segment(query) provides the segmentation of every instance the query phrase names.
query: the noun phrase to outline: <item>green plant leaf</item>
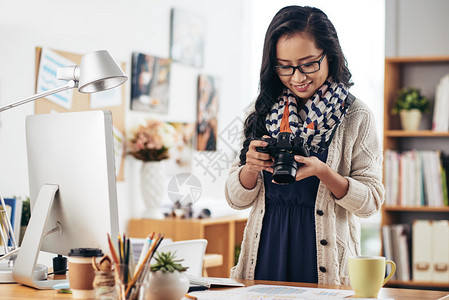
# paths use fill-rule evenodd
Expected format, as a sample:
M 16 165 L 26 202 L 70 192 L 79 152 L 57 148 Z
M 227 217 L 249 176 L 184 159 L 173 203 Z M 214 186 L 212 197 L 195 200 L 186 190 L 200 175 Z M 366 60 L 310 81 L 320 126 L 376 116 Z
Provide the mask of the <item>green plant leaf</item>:
M 183 266 L 179 263 L 183 261 L 183 259 L 176 259 L 175 252 L 174 253 L 170 252 L 165 253 L 163 252 L 157 252 L 155 257 L 156 263 L 151 266 L 150 270 L 153 272 L 160 271 L 165 272 L 169 272 L 173 273 L 175 271 L 183 272 L 187 270 L 188 268 Z
M 412 87 L 407 87 L 409 88 L 404 88 L 398 91 L 398 95 L 395 103 L 392 109 L 392 113 L 395 114 L 402 110 L 406 110 L 417 109 L 423 113 L 426 113 L 430 111 L 430 102 L 425 96 L 421 95 L 420 89 Z

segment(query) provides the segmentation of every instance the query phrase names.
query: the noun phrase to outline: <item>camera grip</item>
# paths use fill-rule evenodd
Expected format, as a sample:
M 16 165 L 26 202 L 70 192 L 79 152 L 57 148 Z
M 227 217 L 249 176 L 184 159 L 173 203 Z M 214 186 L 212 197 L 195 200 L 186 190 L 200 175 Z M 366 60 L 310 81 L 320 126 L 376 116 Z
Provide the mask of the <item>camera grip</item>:
M 276 138 L 262 138 L 257 140 L 263 141 L 267 143 L 267 146 L 263 147 L 256 147 L 256 151 L 262 153 L 271 154 L 271 153 L 270 149 L 274 146 L 276 145 Z

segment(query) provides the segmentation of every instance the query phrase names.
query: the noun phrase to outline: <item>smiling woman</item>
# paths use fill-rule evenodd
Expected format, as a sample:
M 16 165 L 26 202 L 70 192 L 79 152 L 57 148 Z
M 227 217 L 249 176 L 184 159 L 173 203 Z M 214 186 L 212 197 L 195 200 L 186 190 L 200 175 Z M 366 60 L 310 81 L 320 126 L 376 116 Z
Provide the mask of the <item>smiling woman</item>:
M 351 89 L 353 94 L 363 93 L 364 101 L 373 112 L 377 121 L 376 130 L 381 138 L 383 109 L 380 101 L 383 97 L 383 84 L 385 40 L 385 1 L 371 0 L 364 1 L 352 0 L 333 1 L 327 0 L 302 0 L 301 5 L 311 5 L 319 8 L 326 12 L 338 32 L 341 45 L 351 71 L 354 85 Z M 289 0 L 270 1 L 266 0 L 251 0 L 251 18 L 253 31 L 251 37 L 251 46 L 253 50 L 251 57 L 251 80 L 252 94 L 250 99 L 256 98 L 262 54 L 258 49 L 262 49 L 265 31 L 271 18 L 280 8 L 298 2 Z
M 335 28 L 324 12 L 318 8 L 303 6 L 287 6 L 278 11 L 272 20 L 265 35 L 258 96 L 244 124 L 244 139 L 240 154 L 240 161 L 233 164 L 225 186 L 226 198 L 230 206 L 236 209 L 252 207 L 246 228 L 238 264 L 233 270 L 231 276 L 236 278 L 335 284 L 348 284 L 347 258 L 351 255 L 360 255 L 360 217 L 368 217 L 378 212 L 384 200 L 384 188 L 381 181 L 382 157 L 372 113 L 365 103 L 351 95 L 352 77 Z M 292 171 L 293 182 L 282 185 L 276 179 L 280 165 L 287 165 Z M 282 159 L 290 155 L 289 140 L 301 140 L 299 147 L 309 150 L 291 160 Z M 273 139 L 279 150 L 274 154 L 266 150 L 271 149 Z
M 381 135 L 383 127 L 383 108 L 381 99 L 383 99 L 385 43 L 385 1 L 369 0 L 364 1 L 352 0 L 333 1 L 327 0 L 302 0 L 300 4 L 315 6 L 325 11 L 339 33 L 340 44 L 350 67 L 354 84 L 350 91 L 355 95 L 363 95 L 363 100 L 372 111 L 376 120 L 375 126 L 380 143 L 382 143 Z M 253 29 L 251 43 L 253 49 L 251 59 L 251 80 L 253 89 L 250 99 L 256 99 L 262 53 L 257 49 L 262 49 L 265 31 L 272 16 L 281 8 L 290 4 L 298 3 L 297 1 L 285 0 L 274 1 L 264 0 L 251 0 L 252 22 Z M 380 213 L 361 220 L 362 228 L 362 254 L 378 255 L 381 250 L 379 231 Z M 394 1 L 389 6 L 394 6 Z

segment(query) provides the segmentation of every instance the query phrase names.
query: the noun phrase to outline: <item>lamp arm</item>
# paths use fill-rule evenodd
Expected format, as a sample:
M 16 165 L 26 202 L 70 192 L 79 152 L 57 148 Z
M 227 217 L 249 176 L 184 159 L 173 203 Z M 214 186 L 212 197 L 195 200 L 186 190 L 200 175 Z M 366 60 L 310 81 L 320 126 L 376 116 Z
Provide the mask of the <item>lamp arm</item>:
M 1 107 L 0 108 L 0 112 L 7 110 L 12 108 L 38 99 L 55 93 L 62 92 L 62 91 L 74 88 L 77 86 L 77 82 L 73 80 L 70 80 L 63 86 L 51 90 L 36 94 L 30 97 L 23 99 L 11 104 Z

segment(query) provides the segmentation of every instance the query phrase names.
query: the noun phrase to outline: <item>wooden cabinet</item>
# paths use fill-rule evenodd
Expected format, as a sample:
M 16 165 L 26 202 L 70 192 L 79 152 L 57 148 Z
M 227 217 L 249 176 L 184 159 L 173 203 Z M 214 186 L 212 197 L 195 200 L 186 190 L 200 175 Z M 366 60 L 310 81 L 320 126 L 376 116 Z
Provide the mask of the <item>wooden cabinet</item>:
M 222 218 L 196 219 L 188 219 L 168 218 L 159 220 L 151 219 L 131 219 L 129 223 L 128 233 L 130 237 L 144 238 L 151 232 L 156 232 L 165 233 L 166 238 L 170 238 L 174 241 L 194 239 L 206 239 L 208 243 L 205 253 L 220 254 L 223 256 L 223 264 L 218 267 L 212 267 L 207 269 L 208 276 L 215 277 L 230 277 L 230 269 L 234 266 L 236 246 L 240 246 L 243 239 L 243 233 L 247 219 L 240 217 L 224 217 Z
M 432 101 L 435 97 L 435 89 L 439 81 L 444 75 L 449 74 L 449 56 L 441 56 L 437 57 L 408 57 L 386 58 L 385 63 L 384 108 L 384 121 L 383 140 L 384 154 L 387 149 L 400 151 L 413 150 L 440 150 L 447 155 L 449 154 L 449 132 L 435 132 L 431 130 L 433 111 L 425 116 L 421 123 L 420 130 L 414 131 L 406 131 L 401 129 L 399 115 L 393 115 L 391 111 L 397 95 L 398 90 L 404 87 L 416 87 L 421 89 L 422 94 Z M 384 205 L 382 209 L 382 216 L 381 225 L 404 224 L 410 224 L 410 229 L 414 219 L 430 219 L 436 220 L 449 219 L 449 207 L 427 207 L 423 206 L 415 207 L 393 206 Z M 449 284 L 427 282 L 405 281 L 397 281 L 391 280 L 386 284 L 390 286 L 421 288 L 445 289 L 449 288 Z

